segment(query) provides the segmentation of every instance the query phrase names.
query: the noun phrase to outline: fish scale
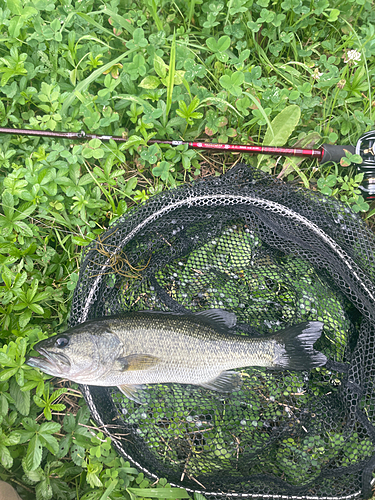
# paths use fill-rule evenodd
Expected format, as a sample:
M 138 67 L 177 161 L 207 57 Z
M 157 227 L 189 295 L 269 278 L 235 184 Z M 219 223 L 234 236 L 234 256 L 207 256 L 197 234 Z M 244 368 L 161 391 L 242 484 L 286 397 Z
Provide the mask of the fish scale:
M 164 316 L 153 318 L 150 323 L 148 316 L 137 315 L 133 320 L 121 320 L 109 323 L 111 331 L 121 339 L 126 346 L 125 350 L 127 355 L 145 353 L 158 357 L 161 361 L 147 372 L 134 370 L 122 375 L 122 379 L 137 384 L 145 383 L 145 374 L 148 383 L 174 382 L 183 383 L 197 383 L 203 380 L 209 380 L 225 370 L 237 368 L 250 364 L 260 366 L 270 366 L 274 353 L 276 341 L 267 341 L 248 339 L 240 335 L 217 333 L 213 328 L 202 323 L 186 322 L 185 318 L 172 317 L 165 320 Z M 140 339 L 136 345 L 128 340 L 135 337 Z

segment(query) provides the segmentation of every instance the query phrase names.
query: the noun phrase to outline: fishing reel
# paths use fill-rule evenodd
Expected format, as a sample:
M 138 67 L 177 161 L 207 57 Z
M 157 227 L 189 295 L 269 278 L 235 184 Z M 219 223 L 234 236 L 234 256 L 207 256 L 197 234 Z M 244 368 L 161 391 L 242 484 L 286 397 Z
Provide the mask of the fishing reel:
M 362 182 L 361 190 L 364 191 L 364 198 L 368 201 L 375 201 L 375 129 L 364 134 L 358 141 L 354 152 L 362 157 L 362 164 L 358 166 L 358 171 L 364 174 L 364 178 Z

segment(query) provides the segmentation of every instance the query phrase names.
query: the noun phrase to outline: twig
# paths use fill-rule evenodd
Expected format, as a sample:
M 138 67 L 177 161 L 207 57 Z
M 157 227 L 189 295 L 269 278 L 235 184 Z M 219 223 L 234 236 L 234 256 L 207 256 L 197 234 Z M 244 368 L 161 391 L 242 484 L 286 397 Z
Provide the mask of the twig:
M 203 488 L 206 489 L 206 487 L 202 484 L 195 478 L 193 476 L 189 476 L 188 474 L 188 478 L 194 481 Z
M 191 447 L 187 458 L 185 464 L 183 472 L 180 479 L 181 483 L 183 481 L 185 474 L 187 470 L 188 465 L 191 455 L 192 451 Z
M 23 484 L 12 478 L 9 478 L 10 481 L 20 486 L 26 490 L 32 493 L 33 494 L 35 494 L 35 491 L 29 488 Z

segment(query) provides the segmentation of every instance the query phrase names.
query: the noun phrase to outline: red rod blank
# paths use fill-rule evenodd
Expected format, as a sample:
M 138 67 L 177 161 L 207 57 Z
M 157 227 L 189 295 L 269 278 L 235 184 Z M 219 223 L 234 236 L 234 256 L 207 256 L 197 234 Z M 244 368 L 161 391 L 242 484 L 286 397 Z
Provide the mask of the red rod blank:
M 323 154 L 323 149 L 310 149 L 290 148 L 263 146 L 255 146 L 235 144 L 227 144 L 196 142 L 172 141 L 154 140 L 150 140 L 149 143 L 168 144 L 173 146 L 186 145 L 191 148 L 196 149 L 219 150 L 223 151 L 242 152 L 257 154 L 263 154 L 281 156 L 289 156 L 309 158 L 316 158 L 321 161 Z M 72 132 L 58 132 L 45 130 L 13 129 L 0 127 L 0 133 L 19 135 L 37 136 L 48 137 L 52 137 L 75 140 L 94 139 L 98 139 L 104 141 L 113 140 L 117 142 L 126 142 L 127 138 L 116 136 L 88 134 L 82 131 L 78 133 Z

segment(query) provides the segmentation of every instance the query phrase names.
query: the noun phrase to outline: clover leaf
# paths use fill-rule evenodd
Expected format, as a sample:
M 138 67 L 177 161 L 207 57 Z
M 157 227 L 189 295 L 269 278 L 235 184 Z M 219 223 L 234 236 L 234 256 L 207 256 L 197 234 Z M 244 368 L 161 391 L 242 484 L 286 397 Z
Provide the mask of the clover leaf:
M 223 35 L 217 40 L 213 37 L 209 38 L 206 42 L 207 47 L 216 55 L 216 58 L 222 62 L 226 62 L 229 57 L 225 52 L 229 49 L 231 41 L 229 35 Z
M 154 144 L 145 149 L 141 152 L 141 157 L 142 159 L 147 161 L 151 164 L 152 164 L 156 163 L 161 154 L 160 149 L 160 147 L 156 144 Z
M 156 166 L 152 169 L 152 173 L 156 176 L 161 178 L 163 181 L 167 181 L 170 170 L 172 166 L 173 165 L 169 162 L 165 161 L 160 161 L 162 162 L 159 162 L 157 166 Z
M 244 80 L 244 76 L 243 72 L 237 71 L 230 75 L 224 75 L 219 79 L 220 83 L 228 92 L 238 98 L 242 93 L 241 85 L 243 84 Z

